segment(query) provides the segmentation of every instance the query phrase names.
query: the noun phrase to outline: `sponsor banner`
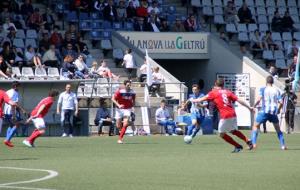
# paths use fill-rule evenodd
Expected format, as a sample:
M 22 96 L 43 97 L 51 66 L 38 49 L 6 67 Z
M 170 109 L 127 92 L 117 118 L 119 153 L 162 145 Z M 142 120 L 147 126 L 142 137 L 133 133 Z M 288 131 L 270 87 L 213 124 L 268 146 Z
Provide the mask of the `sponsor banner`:
M 208 54 L 208 33 L 192 32 L 194 33 L 183 33 L 157 32 L 159 33 L 151 32 L 120 32 L 119 33 L 132 44 L 136 47 L 142 50 L 147 49 L 149 54 L 157 53 L 155 54 L 164 53 L 170 53 L 177 54 L 182 53 L 187 54 Z

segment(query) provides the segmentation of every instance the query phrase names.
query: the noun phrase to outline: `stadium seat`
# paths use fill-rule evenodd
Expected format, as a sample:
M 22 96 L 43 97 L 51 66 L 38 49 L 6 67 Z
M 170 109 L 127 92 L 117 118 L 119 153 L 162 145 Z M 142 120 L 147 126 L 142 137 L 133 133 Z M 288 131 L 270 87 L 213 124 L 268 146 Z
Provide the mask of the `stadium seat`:
M 133 25 L 133 23 L 131 22 L 125 22 L 124 25 L 125 30 L 129 31 L 133 31 L 134 30 Z
M 97 30 L 99 30 L 103 28 L 102 26 L 102 22 L 91 22 L 90 24 L 92 29 Z
M 237 29 L 238 32 L 248 32 L 246 24 L 238 24 Z
M 282 50 L 275 50 L 274 53 L 274 59 L 284 59 L 284 54 Z
M 124 56 L 123 53 L 122 49 L 118 48 L 114 48 L 113 51 L 113 58 L 116 59 L 120 59 L 118 60 L 123 59 Z
M 48 67 L 48 77 L 52 79 L 59 79 L 60 78 L 60 74 L 59 73 L 58 68 L 54 67 Z
M 286 8 L 286 4 L 284 0 L 277 0 L 277 7 L 282 7 Z
M 177 16 L 172 14 L 169 14 L 167 17 L 167 21 L 170 23 L 174 23 L 176 19 Z
M 33 79 L 34 78 L 34 74 L 32 68 L 30 67 L 23 67 L 22 70 L 22 78 L 27 79 Z
M 283 32 L 282 35 L 282 40 L 285 41 L 291 41 L 292 40 L 292 36 L 291 32 Z
M 293 38 L 294 37 L 298 42 L 300 39 L 300 32 L 294 32 Z
M 223 9 L 222 7 L 214 7 L 214 12 L 213 10 L 214 14 L 215 15 L 223 15 L 224 14 Z
M 268 20 L 266 16 L 267 15 L 258 15 L 257 20 L 258 23 L 261 24 L 268 24 Z
M 13 41 L 13 45 L 17 47 L 17 48 L 21 48 L 24 49 L 25 47 L 25 45 L 23 39 L 17 38 L 16 37 Z
M 242 32 L 238 33 L 238 40 L 242 42 L 249 42 L 249 40 L 248 33 L 246 32 Z
M 106 39 L 102 39 L 104 40 L 101 40 L 101 48 L 107 50 L 112 50 L 113 48 L 110 40 Z
M 212 3 L 211 0 L 202 0 L 202 6 L 205 7 L 212 7 Z
M 233 33 L 237 33 L 237 30 L 235 25 L 233 24 L 226 24 L 226 32 Z
M 253 32 L 258 29 L 257 25 L 255 24 L 248 24 L 248 30 L 249 32 Z
M 225 23 L 223 15 L 215 15 L 214 18 L 214 23 L 217 24 L 225 24 Z
M 35 39 L 26 39 L 25 42 L 25 47 L 28 47 L 30 44 L 33 48 L 37 48 L 37 44 Z
M 114 22 L 113 25 L 113 29 L 116 30 L 121 30 L 122 28 L 122 23 L 120 22 Z
M 67 17 L 66 18 L 68 19 L 65 19 L 69 22 L 78 22 L 78 19 L 76 11 L 72 11 L 67 13 Z
M 46 68 L 40 67 L 36 67 L 35 70 L 35 79 L 42 80 L 47 78 L 47 73 L 45 69 Z
M 214 15 L 213 14 L 212 7 L 206 7 L 208 6 L 202 8 L 204 9 L 201 11 L 203 11 L 203 15 L 210 16 Z
M 284 43 L 284 49 L 287 50 L 288 50 L 288 47 L 293 43 L 290 41 L 286 41 L 282 42 Z
M 267 13 L 265 7 L 257 7 L 256 14 L 257 15 L 266 15 Z M 261 1 L 260 1 L 258 2 L 263 2 Z
M 104 30 L 102 34 L 103 35 L 103 39 L 111 40 L 112 36 L 112 32 L 109 30 Z
M 275 64 L 276 67 L 282 69 L 287 69 L 287 65 L 286 64 L 285 59 L 276 59 Z
M 110 22 L 106 21 L 104 21 L 103 24 L 103 29 L 112 29 L 112 26 Z
M 89 22 L 85 21 L 80 21 L 79 25 L 79 29 L 82 31 L 90 31 L 92 29 Z
M 26 38 L 37 39 L 38 37 L 36 30 L 27 30 L 26 34 Z
M 299 15 L 297 7 L 289 7 L 289 11 L 290 15 L 294 15 L 298 16 Z M 298 18 L 298 20 L 299 20 L 299 19 Z
M 278 49 L 279 50 L 283 50 L 283 48 L 282 41 L 275 41 L 273 42 L 277 45 Z
M 265 2 L 262 0 L 257 0 L 255 1 L 255 5 L 257 8 L 261 7 L 265 7 Z
M 223 5 L 222 0 L 212 0 L 213 3 L 212 3 L 214 7 L 214 8 L 219 7 L 223 7 Z
M 24 38 L 26 38 L 25 33 L 23 29 L 18 29 L 16 33 L 16 38 L 26 39 Z
M 99 97 L 109 97 L 109 95 L 110 97 L 109 92 L 107 88 L 100 87 L 97 87 L 96 90 L 96 96 Z
M 99 12 L 93 12 L 90 14 L 90 18 L 93 22 L 97 22 L 102 21 L 101 16 Z
M 282 40 L 281 36 L 279 32 L 272 32 L 271 36 L 272 36 L 273 41 L 281 41 Z
M 269 7 L 275 7 L 276 5 L 275 0 L 266 0 L 266 6 Z
M 81 12 L 79 15 L 79 21 L 91 21 L 90 17 L 88 13 Z
M 191 5 L 194 7 L 201 7 L 202 5 L 200 0 L 191 0 Z
M 286 11 L 286 7 L 279 7 L 278 10 L 279 13 L 282 17 Z
M 290 15 L 292 19 L 294 22 L 295 23 L 299 23 L 299 18 L 298 14 L 296 15 L 295 13 L 294 15 Z
M 270 50 L 264 50 L 263 53 L 263 59 L 268 60 L 274 60 L 273 52 Z
M 22 76 L 20 71 L 19 67 L 12 67 L 12 74 L 15 75 L 16 78 L 20 78 Z
M 101 40 L 102 38 L 102 31 L 93 31 L 93 29 L 90 33 L 90 39 L 95 40 Z
M 266 24 L 259 24 L 259 31 L 261 32 L 265 32 L 269 30 L 269 26 Z
M 287 2 L 287 6 L 290 7 L 297 7 L 296 0 L 288 0 Z
M 275 7 L 267 7 L 267 14 L 268 14 L 270 18 L 272 18 L 276 9 Z

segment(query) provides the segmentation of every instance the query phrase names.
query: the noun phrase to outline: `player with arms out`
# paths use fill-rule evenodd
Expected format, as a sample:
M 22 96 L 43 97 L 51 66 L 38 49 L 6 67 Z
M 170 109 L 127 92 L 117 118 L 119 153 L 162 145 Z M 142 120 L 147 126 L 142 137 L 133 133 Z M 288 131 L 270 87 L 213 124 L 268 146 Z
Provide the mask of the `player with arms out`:
M 129 80 L 125 80 L 123 84 L 124 84 L 124 88 L 121 88 L 117 90 L 112 98 L 112 102 L 117 106 L 115 115 L 117 128 L 121 131 L 119 135 L 118 143 L 123 145 L 123 138 L 125 134 L 127 128 L 129 124 L 129 120 L 131 115 L 132 110 L 135 105 L 135 99 L 136 95 L 134 91 L 131 88 L 131 81 Z M 122 125 L 122 121 L 123 119 L 123 123 Z
M 224 83 L 223 79 L 217 79 L 214 87 L 207 95 L 203 97 L 198 99 L 192 100 L 194 102 L 213 101 L 215 103 L 218 110 L 220 114 L 220 119 L 218 127 L 218 130 L 220 134 L 221 139 L 222 138 L 228 143 L 234 146 L 235 147 L 232 153 L 236 153 L 241 151 L 243 148 L 243 146 L 236 142 L 233 138 L 226 134 L 229 132 L 243 140 L 248 146 L 250 150 L 253 148 L 251 140 L 248 139 L 243 133 L 238 130 L 236 118 L 236 114 L 234 108 L 234 102 L 238 102 L 242 105 L 246 107 L 251 111 L 253 111 L 253 108 L 249 107 L 244 101 L 240 99 L 232 92 L 230 90 L 224 89 Z
M 282 107 L 282 100 L 281 95 L 279 90 L 273 86 L 274 80 L 272 76 L 268 76 L 266 79 L 266 86 L 259 89 L 259 95 L 258 99 L 254 105 L 255 108 L 261 102 L 262 107 L 260 111 L 257 115 L 255 123 L 253 126 L 252 131 L 252 137 L 253 147 L 256 148 L 257 146 L 258 129 L 259 129 L 261 124 L 267 121 L 268 121 L 274 124 L 273 125 L 277 133 L 277 136 L 279 140 L 281 147 L 282 151 L 287 149 L 284 139 L 283 134 L 280 129 L 279 121 L 277 115 L 280 111 Z
M 26 112 L 22 107 L 18 105 L 18 107 L 14 106 L 10 106 L 12 105 L 6 103 L 4 107 L 4 118 L 5 122 L 9 125 L 7 129 L 6 135 L 6 139 L 4 140 L 4 144 L 9 147 L 14 147 L 14 146 L 11 141 L 11 140 L 15 134 L 20 123 L 18 123 L 22 120 L 20 111 L 24 112 L 22 113 L 26 113 Z M 13 81 L 12 86 L 12 87 L 10 90 L 6 91 L 6 93 L 11 100 L 17 104 L 18 104 L 19 100 L 19 97 L 18 88 L 20 85 L 21 84 L 17 81 Z
M 43 119 L 50 109 L 55 100 L 55 99 L 59 94 L 60 93 L 56 90 L 50 90 L 47 97 L 41 100 L 37 106 L 35 107 L 31 113 L 31 116 L 27 119 L 26 124 L 27 124 L 31 121 L 33 121 L 33 123 L 36 129 L 33 131 L 31 135 L 27 139 L 23 140 L 23 144 L 29 147 L 34 147 L 34 143 L 37 138 L 45 133 L 45 130 L 46 126 L 44 120 L 45 119 Z

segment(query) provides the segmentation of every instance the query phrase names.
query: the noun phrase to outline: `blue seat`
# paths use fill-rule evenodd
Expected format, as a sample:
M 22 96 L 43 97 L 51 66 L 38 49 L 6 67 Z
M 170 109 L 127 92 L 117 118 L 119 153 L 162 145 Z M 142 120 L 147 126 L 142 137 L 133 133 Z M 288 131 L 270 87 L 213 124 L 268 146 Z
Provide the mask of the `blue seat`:
M 103 29 L 112 29 L 112 26 L 110 22 L 106 21 L 104 21 L 103 24 Z
M 114 22 L 113 25 L 113 29 L 117 30 L 121 30 L 122 28 L 122 23 L 120 22 Z
M 35 39 L 25 39 L 25 46 L 28 47 L 29 45 L 33 47 L 33 48 L 37 48 L 37 43 Z
M 90 23 L 86 21 L 80 21 L 79 25 L 79 29 L 83 31 L 90 31 L 91 29 Z
M 111 40 L 112 36 L 112 32 L 109 30 L 104 30 L 102 36 L 103 34 L 103 39 L 106 39 Z
M 24 50 L 25 46 L 23 39 L 17 38 L 16 37 L 13 41 L 13 45 L 17 47 L 18 48 L 23 48 Z
M 87 13 L 80 13 L 79 16 L 79 20 L 82 21 L 90 21 L 91 20 L 89 14 Z
M 98 30 L 103 28 L 102 23 L 103 22 L 91 22 L 91 28 L 93 29 L 97 29 L 95 30 L 99 29 Z
M 68 12 L 67 15 L 67 21 L 70 22 L 78 22 L 78 17 L 76 12 L 74 11 L 70 12 Z
M 167 21 L 170 23 L 174 23 L 176 19 L 176 15 L 170 14 L 167 16 Z
M 90 19 L 93 21 L 100 22 L 98 21 L 102 21 L 102 16 L 100 12 L 92 12 L 90 15 Z
M 124 25 L 125 30 L 129 31 L 133 31 L 134 30 L 133 23 L 131 22 L 125 22 Z
M 102 38 L 102 31 L 91 31 L 90 34 L 90 39 L 95 40 L 101 40 Z

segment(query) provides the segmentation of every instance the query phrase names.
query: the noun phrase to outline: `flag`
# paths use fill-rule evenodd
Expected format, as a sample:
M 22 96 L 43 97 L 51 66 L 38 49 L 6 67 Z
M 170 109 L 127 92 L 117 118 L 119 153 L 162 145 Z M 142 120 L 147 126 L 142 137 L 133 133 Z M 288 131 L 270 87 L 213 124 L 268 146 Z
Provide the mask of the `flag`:
M 292 83 L 294 92 L 296 92 L 298 90 L 299 84 L 299 73 L 300 75 L 299 71 L 299 67 L 300 55 L 300 48 L 298 48 L 297 62 L 296 67 L 294 78 L 293 85 Z
M 148 52 L 146 48 L 145 50 L 146 54 L 147 69 L 147 85 L 150 86 L 152 85 L 152 73 L 151 66 L 149 60 Z

